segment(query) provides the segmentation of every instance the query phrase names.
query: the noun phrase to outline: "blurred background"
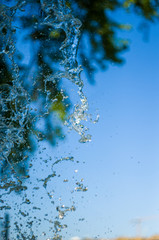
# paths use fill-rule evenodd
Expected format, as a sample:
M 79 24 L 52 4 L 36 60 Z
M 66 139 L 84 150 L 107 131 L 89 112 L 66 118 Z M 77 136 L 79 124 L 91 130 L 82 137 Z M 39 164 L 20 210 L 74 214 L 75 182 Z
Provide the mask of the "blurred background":
M 54 199 L 54 210 L 51 217 L 57 219 L 55 212 L 60 210 L 55 207 L 59 205 L 75 205 L 76 210 L 65 208 L 65 221 L 68 227 L 61 227 L 62 239 L 69 239 L 74 236 L 92 238 L 116 238 L 121 236 L 130 237 L 147 237 L 159 234 L 159 193 L 158 189 L 159 173 L 158 149 L 159 139 L 159 84 L 158 80 L 159 68 L 159 54 L 158 1 L 99 1 L 76 1 L 66 2 L 67 7 L 71 8 L 74 16 L 79 18 L 82 23 L 77 59 L 83 70 L 81 77 L 84 82 L 84 91 L 89 103 L 88 121 L 84 123 L 92 137 L 92 141 L 87 143 L 79 143 L 79 136 L 75 131 L 71 131 L 63 124 L 79 100 L 77 93 L 78 88 L 65 78 L 58 81 L 48 81 L 46 86 L 46 79 L 62 69 L 59 63 L 63 59 L 59 49 L 65 38 L 65 32 L 60 29 L 54 29 L 42 24 L 48 12 L 42 8 L 40 1 L 29 1 L 19 8 L 19 1 L 2 1 L 1 8 L 1 80 L 0 85 L 2 104 L 8 95 L 8 89 L 14 86 L 15 71 L 13 71 L 12 56 L 7 53 L 13 50 L 12 39 L 15 43 L 14 58 L 19 67 L 19 78 L 30 102 L 29 117 L 23 124 L 25 142 L 18 144 L 14 141 L 6 160 L 1 153 L 1 191 L 7 190 L 9 195 L 2 195 L 2 200 L 8 204 L 11 202 L 10 195 L 20 204 L 15 209 L 1 208 L 2 215 L 2 239 L 8 239 L 9 232 L 7 223 L 10 215 L 10 221 L 15 222 L 12 216 L 16 213 L 16 221 L 21 220 L 25 226 L 26 221 L 19 218 L 32 209 L 31 220 L 36 215 L 35 204 L 41 207 L 38 217 L 42 222 L 50 210 L 46 203 L 47 196 L 40 200 L 44 194 L 46 187 L 48 196 L 53 191 Z M 21 199 L 27 199 L 21 188 L 16 189 L 18 196 L 10 190 L 16 186 L 4 187 L 3 183 L 12 183 L 12 167 L 13 165 L 20 180 L 24 180 L 33 205 L 27 206 L 20 216 L 21 206 Z M 7 119 L 7 126 L 13 126 L 17 129 L 21 125 L 12 121 L 12 113 L 15 109 L 14 104 L 10 101 L 5 112 L 1 106 L 1 120 Z M 42 223 L 43 229 L 37 239 L 46 239 L 47 231 L 47 224 Z M 57 176 L 55 181 L 51 181 L 52 167 L 52 162 Z M 46 97 L 48 91 L 49 97 L 48 101 L 49 111 L 45 115 Z M 17 107 L 24 109 L 23 103 L 27 101 L 20 97 L 22 104 Z M 48 13 L 53 17 L 53 8 Z M 35 187 L 36 178 L 40 180 Z M 28 160 L 24 161 L 27 152 Z M 34 232 L 39 231 L 33 226 Z M 6 133 L 3 127 L 1 133 Z M 41 189 L 36 193 L 35 188 Z M 1 136 L 2 147 L 4 141 Z M 3 213 L 8 211 L 8 216 Z M 69 215 L 66 211 L 72 211 Z M 97 122 L 96 126 L 92 122 Z M 6 54 L 2 54 L 4 50 Z

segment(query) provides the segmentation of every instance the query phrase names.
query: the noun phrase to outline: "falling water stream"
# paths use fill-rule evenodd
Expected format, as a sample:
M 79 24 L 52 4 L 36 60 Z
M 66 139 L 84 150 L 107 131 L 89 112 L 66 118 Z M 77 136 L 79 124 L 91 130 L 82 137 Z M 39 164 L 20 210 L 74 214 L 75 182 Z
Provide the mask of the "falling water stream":
M 50 104 L 55 104 L 58 100 L 57 96 L 51 99 L 51 89 L 47 86 L 61 82 L 61 78 L 75 85 L 79 101 L 74 107 L 73 111 L 67 117 L 63 119 L 63 124 L 70 129 L 74 129 L 80 136 L 79 142 L 83 143 L 91 141 L 91 137 L 84 122 L 89 119 L 87 99 L 83 91 L 83 83 L 81 76 L 82 67 L 77 63 L 77 53 L 80 36 L 81 21 L 73 16 L 70 7 L 66 4 L 64 0 L 41 0 L 41 7 L 46 16 L 40 22 L 41 27 L 46 26 L 52 29 L 65 31 L 65 38 L 60 47 L 57 51 L 62 55 L 59 67 L 54 73 L 48 75 L 44 79 L 44 86 L 45 102 L 42 107 L 42 111 L 37 111 L 36 106 L 36 101 L 32 102 L 32 97 L 30 92 L 24 87 L 18 64 L 15 57 L 16 51 L 16 25 L 14 22 L 14 18 L 17 12 L 22 15 L 27 1 L 11 1 L 11 4 L 1 4 L 0 21 L 0 27 L 2 34 L 0 54 L 2 58 L 6 61 L 12 71 L 12 84 L 5 81 L 0 86 L 0 167 L 1 171 L 0 196 L 0 221 L 4 223 L 6 211 L 10 217 L 10 221 L 7 226 L 11 239 L 15 240 L 20 239 L 63 239 L 62 230 L 68 228 L 64 221 L 65 217 L 68 213 L 76 210 L 75 202 L 73 200 L 69 206 L 61 200 L 53 185 L 54 178 L 58 182 L 59 176 L 64 185 L 69 181 L 69 176 L 64 180 L 56 166 L 73 164 L 76 162 L 73 156 L 52 157 L 47 153 L 44 142 L 46 137 L 40 131 L 36 129 L 36 125 L 45 117 L 50 116 Z M 83 192 L 87 191 L 87 187 L 83 184 L 83 179 L 74 182 L 74 186 L 70 194 L 77 192 Z M 38 146 L 39 152 L 36 158 L 32 153 L 29 139 L 33 137 Z M 0 239 L 6 239 L 6 229 L 2 229 Z M 62 98 L 65 99 L 64 91 L 61 89 Z M 34 124 L 34 128 L 30 126 L 30 122 Z M 36 79 L 31 83 L 36 85 Z

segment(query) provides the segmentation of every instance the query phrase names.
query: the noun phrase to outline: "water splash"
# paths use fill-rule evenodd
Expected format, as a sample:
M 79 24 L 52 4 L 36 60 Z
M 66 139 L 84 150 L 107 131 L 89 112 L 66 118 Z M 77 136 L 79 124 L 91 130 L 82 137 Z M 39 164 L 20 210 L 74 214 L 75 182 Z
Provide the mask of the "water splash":
M 12 25 L 14 21 L 14 16 L 16 11 L 20 10 L 24 3 L 25 2 L 20 2 L 15 5 L 16 6 L 8 7 L 0 4 L 1 12 L 0 14 L 1 20 L 0 28 L 3 33 L 1 41 L 2 41 L 0 55 L 3 61 L 9 62 L 10 67 L 13 71 L 11 77 L 12 81 L 8 82 L 2 80 L 0 87 L 0 160 L 7 161 L 9 164 L 14 158 L 18 162 L 22 161 L 24 157 L 21 150 L 22 147 L 26 147 L 26 129 L 28 125 L 29 106 L 28 99 L 29 101 L 28 94 L 24 89 L 20 80 L 19 73 L 19 69 L 17 64 L 15 61 L 15 55 L 16 49 L 15 45 L 14 36 L 16 29 Z
M 73 128 L 81 137 L 79 141 L 82 143 L 89 141 L 91 141 L 91 135 L 85 132 L 89 130 L 82 123 L 82 121 L 87 121 L 88 113 L 87 115 L 88 107 L 88 102 L 86 97 L 83 92 L 83 87 L 84 85 L 80 75 L 81 75 L 82 67 L 78 65 L 77 58 L 77 53 L 80 35 L 80 28 L 82 24 L 80 20 L 74 17 L 71 12 L 70 8 L 68 8 L 63 0 L 55 1 L 46 1 L 42 0 L 41 2 L 44 10 L 47 14 L 47 16 L 44 20 L 43 24 L 44 24 L 56 29 L 61 29 L 66 33 L 66 37 L 60 48 L 62 53 L 63 57 L 61 64 L 64 68 L 64 71 L 61 71 L 46 79 L 46 83 L 49 81 L 59 81 L 63 78 L 67 79 L 76 85 L 78 89 L 77 92 L 81 102 L 75 105 L 73 113 L 69 115 L 68 119 L 65 121 L 65 125 L 69 126 L 71 130 Z M 49 99 L 49 91 L 47 91 L 47 96 Z M 54 13 L 54 15 L 51 14 Z
M 46 97 L 45 112 L 41 116 L 38 112 L 33 118 L 31 114 L 30 99 L 29 93 L 25 90 L 20 79 L 19 68 L 15 60 L 15 55 L 16 49 L 14 36 L 15 30 L 12 24 L 14 21 L 14 16 L 17 11 L 21 11 L 22 6 L 25 2 L 18 1 L 16 5 L 11 7 L 1 6 L 1 14 L 3 21 L 1 23 L 0 28 L 4 34 L 2 41 L 2 46 L 0 50 L 0 54 L 5 60 L 10 62 L 10 66 L 12 70 L 12 79 L 11 83 L 3 83 L 0 87 L 0 156 L 2 176 L 0 185 L 1 193 L 0 197 L 3 198 L 1 204 L 0 209 L 3 214 L 7 210 L 12 210 L 14 217 L 12 221 L 15 225 L 11 229 L 12 239 L 36 239 L 41 225 L 43 224 L 39 212 L 48 201 L 53 207 L 56 200 L 54 200 L 55 191 L 50 185 L 55 177 L 59 177 L 54 168 L 60 163 L 67 161 L 74 162 L 74 157 L 63 157 L 56 159 L 54 163 L 51 162 L 51 172 L 43 178 L 34 178 L 35 172 L 31 175 L 25 174 L 21 177 L 19 177 L 16 170 L 19 163 L 25 164 L 27 157 L 27 152 L 30 146 L 27 141 L 28 135 L 28 131 L 31 132 L 29 121 L 37 119 L 49 114 L 50 98 L 51 91 L 47 88 L 48 82 L 60 82 L 62 78 L 69 80 L 77 87 L 77 91 L 80 101 L 74 107 L 73 113 L 69 115 L 64 124 L 70 128 L 75 130 L 80 136 L 80 143 L 91 141 L 91 135 L 87 133 L 88 129 L 83 122 L 88 120 L 88 102 L 83 90 L 83 82 L 81 78 L 82 67 L 78 65 L 77 58 L 77 51 L 79 42 L 81 22 L 72 15 L 70 8 L 66 6 L 65 1 L 59 0 L 50 1 L 41 0 L 42 7 L 46 14 L 44 21 L 40 24 L 46 25 L 54 29 L 62 29 L 65 33 L 66 37 L 60 48 L 63 58 L 61 65 L 61 69 L 52 75 L 46 77 L 44 82 Z M 62 239 L 61 231 L 68 226 L 62 223 L 67 214 L 76 210 L 73 201 L 71 207 L 61 204 L 56 207 L 57 217 L 47 209 L 43 221 L 48 223 L 47 229 L 51 236 L 50 240 Z M 83 184 L 83 180 L 76 181 L 76 185 L 72 192 L 84 192 L 88 190 Z M 17 194 L 15 204 L 11 203 L 12 196 L 15 200 L 15 194 Z M 44 138 L 37 132 L 38 141 Z M 31 162 L 30 169 L 33 169 L 35 163 Z M 44 237 L 47 235 L 44 231 L 41 235 Z M 64 183 L 68 182 L 68 179 L 64 179 Z M 27 226 L 23 231 L 23 225 Z M 39 197 L 39 188 L 41 192 Z M 53 103 L 56 99 L 51 100 Z M 62 96 L 65 97 L 62 92 Z

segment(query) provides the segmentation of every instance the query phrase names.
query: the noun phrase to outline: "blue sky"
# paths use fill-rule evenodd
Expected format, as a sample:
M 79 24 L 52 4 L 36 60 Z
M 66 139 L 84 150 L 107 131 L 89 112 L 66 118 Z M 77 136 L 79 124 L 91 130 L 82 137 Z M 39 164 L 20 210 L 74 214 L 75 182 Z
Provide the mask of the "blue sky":
M 147 236 L 159 233 L 159 118 L 159 83 L 158 79 L 159 71 L 159 30 L 158 26 L 151 26 L 149 36 L 149 41 L 143 42 L 142 35 L 136 28 L 138 21 L 133 17 L 126 20 L 136 27 L 128 34 L 124 34 L 131 42 L 129 51 L 124 54 L 125 64 L 119 67 L 111 64 L 106 72 L 99 71 L 95 76 L 95 85 L 90 85 L 83 72 L 82 76 L 85 84 L 84 91 L 88 99 L 90 107 L 89 113 L 95 118 L 99 112 L 100 118 L 98 124 L 86 123 L 89 126 L 92 137 L 92 142 L 83 144 L 78 143 L 79 137 L 73 130 L 67 134 L 66 140 L 59 142 L 56 148 L 52 148 L 45 143 L 41 146 L 35 154 L 33 161 L 37 171 L 30 170 L 31 182 L 30 187 L 37 180 L 35 179 L 51 173 L 52 162 L 62 157 L 74 156 L 75 162 L 62 162 L 53 167 L 61 177 L 53 179 L 47 189 L 54 189 L 53 198 L 55 202 L 55 206 L 63 204 L 70 206 L 75 201 L 76 211 L 69 213 L 63 222 L 68 224 L 68 228 L 63 234 L 65 240 L 74 236 L 85 237 L 95 237 L 112 238 L 120 236 L 136 236 L 137 232 L 137 227 L 133 224 L 133 220 L 137 218 L 142 218 L 141 233 L 143 236 Z M 41 188 L 37 195 L 29 197 L 35 202 L 37 206 L 41 206 L 39 201 L 43 201 L 42 206 L 43 211 L 39 214 L 39 218 L 43 218 L 42 214 L 53 211 L 50 207 L 48 197 L 41 183 L 38 183 Z M 62 83 L 62 88 L 66 89 L 69 94 L 71 101 L 75 103 L 77 96 L 77 89 L 65 80 Z M 80 179 L 84 179 L 82 183 L 89 188 L 87 192 L 75 192 L 71 193 Z M 48 165 L 47 170 L 43 171 L 46 164 L 39 159 L 51 158 L 52 156 L 52 161 Z M 16 201 L 21 203 L 21 196 L 16 196 Z M 42 154 L 38 152 L 45 147 L 47 148 Z M 25 60 L 29 59 L 29 50 Z M 69 179 L 68 183 L 63 182 L 64 179 Z M 44 232 L 47 224 L 43 223 Z M 39 200 L 42 195 L 45 200 Z M 31 190 L 28 194 L 32 194 Z M 12 201 L 11 197 L 8 201 Z M 27 46 L 25 50 L 27 52 Z
M 69 227 L 70 236 L 91 237 L 101 237 L 134 236 L 138 233 L 137 227 L 132 221 L 137 218 L 142 218 L 142 223 L 140 232 L 143 236 L 147 236 L 159 233 L 159 146 L 159 84 L 158 80 L 159 70 L 159 31 L 158 26 L 151 26 L 148 41 L 144 42 L 141 34 L 135 27 L 129 35 L 131 41 L 130 50 L 122 56 L 127 60 L 122 67 L 110 66 L 106 72 L 98 72 L 95 77 L 96 83 L 93 87 L 84 78 L 85 86 L 85 92 L 88 98 L 91 113 L 99 112 L 100 116 L 99 122 L 95 125 L 90 125 L 90 131 L 93 137 L 91 143 L 81 144 L 77 143 L 78 137 L 71 133 L 66 142 L 61 144 L 61 148 L 65 149 L 64 144 L 65 144 L 77 161 L 81 161 L 78 167 L 78 176 L 84 178 L 84 182 L 88 187 L 88 192 L 82 194 L 84 198 L 76 197 L 77 204 L 77 210 L 75 214 L 70 214 Z M 82 222 L 76 220 L 82 216 L 86 219 Z

